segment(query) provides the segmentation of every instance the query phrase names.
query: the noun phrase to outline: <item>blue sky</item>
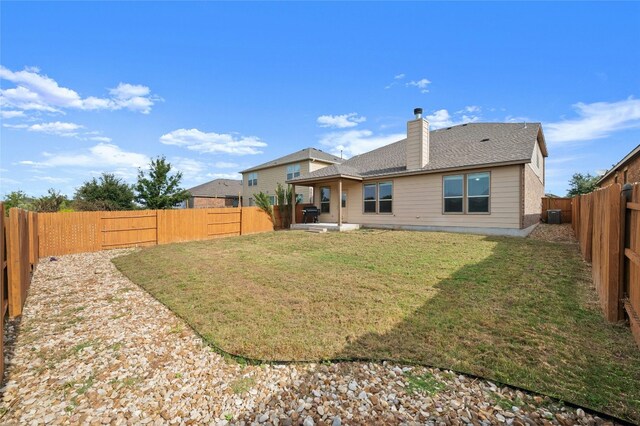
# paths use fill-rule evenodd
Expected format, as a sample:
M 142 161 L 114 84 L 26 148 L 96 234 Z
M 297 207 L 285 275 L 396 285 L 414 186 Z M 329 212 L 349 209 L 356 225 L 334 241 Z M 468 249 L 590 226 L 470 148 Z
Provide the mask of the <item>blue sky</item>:
M 167 2 L 105 3 L 1 2 L 0 7 L 0 105 L 3 113 L 0 129 L 0 194 L 19 189 L 36 196 L 53 187 L 69 195 L 84 181 L 103 172 L 112 172 L 131 182 L 152 156 L 165 155 L 184 175 L 185 188 L 218 177 L 234 177 L 242 169 L 309 146 L 350 156 L 402 138 L 414 107 L 422 106 L 433 128 L 474 121 L 542 121 L 549 148 L 546 191 L 564 195 L 571 173 L 606 170 L 640 142 L 640 4 L 636 3 L 298 3 L 173 3 Z

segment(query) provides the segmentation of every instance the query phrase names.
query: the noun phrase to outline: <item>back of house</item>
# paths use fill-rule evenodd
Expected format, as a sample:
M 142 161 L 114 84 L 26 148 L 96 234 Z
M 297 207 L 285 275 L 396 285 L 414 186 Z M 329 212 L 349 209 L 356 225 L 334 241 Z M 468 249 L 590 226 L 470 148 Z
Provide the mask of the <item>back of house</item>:
M 306 148 L 242 171 L 243 199 L 243 206 L 255 206 L 254 195 L 261 192 L 269 196 L 272 204 L 276 203 L 275 191 L 278 184 L 286 186 L 285 182 L 289 179 L 293 179 L 303 174 L 307 174 L 331 165 L 341 163 L 343 159 L 314 148 Z M 296 192 L 298 202 L 311 203 L 314 195 L 312 188 L 300 187 Z
M 541 199 L 544 195 L 545 159 L 548 155 L 541 123 L 469 123 L 431 131 L 428 121 L 422 117 L 422 109 L 416 108 L 415 118 L 407 123 L 407 138 L 336 164 L 286 180 L 299 192 L 301 187 L 311 188 L 312 202 L 320 208 L 320 222 L 343 224 L 350 223 L 383 228 L 458 231 L 508 235 L 525 235 L 540 220 Z

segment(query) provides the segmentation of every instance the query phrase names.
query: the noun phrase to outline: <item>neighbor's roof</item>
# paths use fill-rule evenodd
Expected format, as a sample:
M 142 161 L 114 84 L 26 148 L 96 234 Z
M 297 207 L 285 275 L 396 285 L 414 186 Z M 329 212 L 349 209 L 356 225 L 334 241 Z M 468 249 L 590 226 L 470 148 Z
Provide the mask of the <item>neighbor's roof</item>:
M 207 182 L 189 189 L 188 190 L 194 197 L 238 197 L 242 190 L 242 180 L 220 179 L 216 179 L 209 182 Z
M 622 166 L 627 162 L 632 159 L 635 155 L 640 154 L 640 143 L 638 146 L 629 153 L 619 162 L 615 165 L 602 176 L 597 182 L 597 184 L 598 184 L 608 177 Z
M 342 159 L 314 148 L 306 148 L 301 150 L 265 163 L 259 165 L 242 171 L 241 173 L 249 172 L 281 165 L 307 160 L 316 160 L 333 164 L 342 162 Z
M 416 170 L 406 170 L 406 139 L 382 147 L 354 157 L 339 164 L 332 165 L 287 181 L 291 183 L 339 176 L 360 179 L 379 176 L 424 173 L 469 167 L 478 167 L 486 165 L 527 163 L 531 161 L 535 144 L 540 135 L 542 153 L 546 158 L 547 152 L 540 123 L 469 123 L 430 131 L 429 142 L 429 161 L 424 168 Z

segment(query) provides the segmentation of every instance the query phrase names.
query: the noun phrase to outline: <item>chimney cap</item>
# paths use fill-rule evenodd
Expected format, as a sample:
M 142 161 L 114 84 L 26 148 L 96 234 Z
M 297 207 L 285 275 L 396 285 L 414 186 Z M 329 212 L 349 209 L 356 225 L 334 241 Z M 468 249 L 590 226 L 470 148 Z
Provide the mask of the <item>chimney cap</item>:
M 417 115 L 421 115 L 423 113 L 423 109 L 421 108 L 414 108 L 414 114 Z

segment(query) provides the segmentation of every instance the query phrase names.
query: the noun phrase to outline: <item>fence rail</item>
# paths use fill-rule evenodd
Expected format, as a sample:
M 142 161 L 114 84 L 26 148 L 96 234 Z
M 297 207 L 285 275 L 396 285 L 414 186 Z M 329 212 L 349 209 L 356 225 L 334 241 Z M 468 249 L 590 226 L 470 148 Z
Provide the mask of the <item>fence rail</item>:
M 572 226 L 580 245 L 580 249 L 584 258 L 592 263 L 592 273 L 600 304 L 606 319 L 613 323 L 628 318 L 636 342 L 640 345 L 640 184 L 626 185 L 614 184 L 588 194 L 574 197 L 572 204 Z
M 137 246 L 145 246 L 207 239 L 269 231 L 274 229 L 269 217 L 257 207 L 245 207 L 243 208 L 215 208 L 164 210 L 95 212 L 40 213 L 38 219 L 39 253 L 41 257 Z

